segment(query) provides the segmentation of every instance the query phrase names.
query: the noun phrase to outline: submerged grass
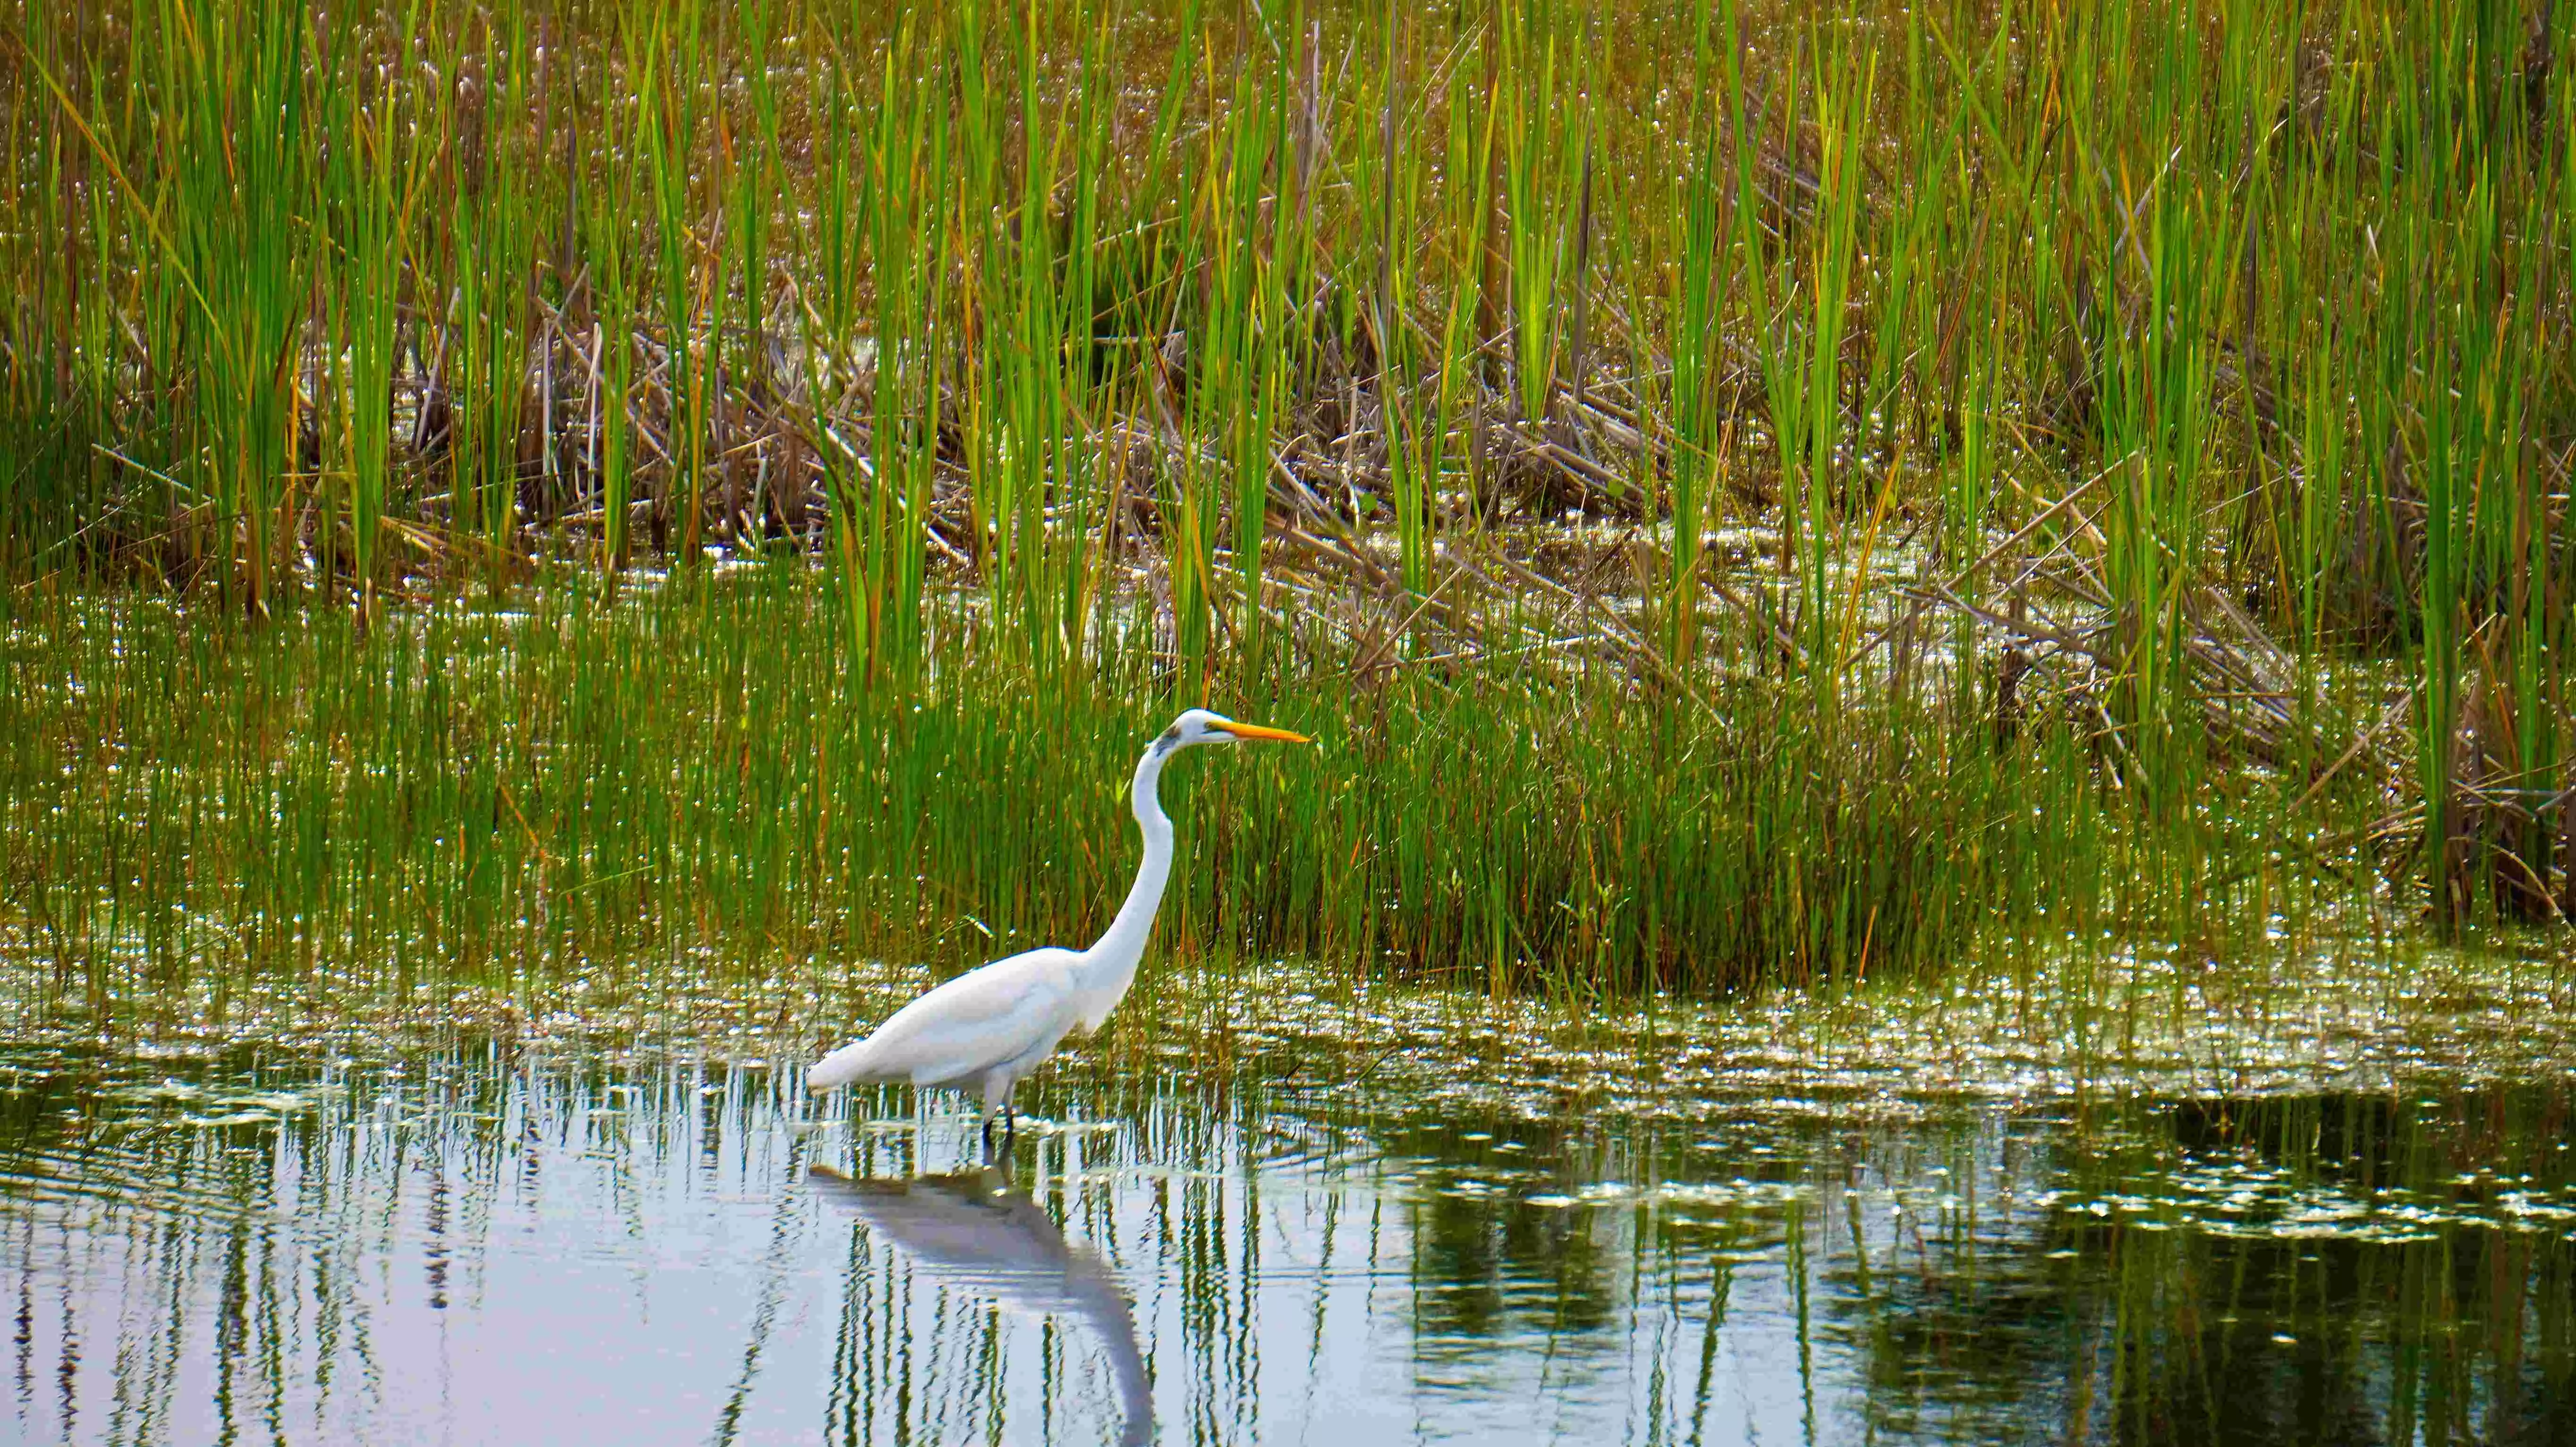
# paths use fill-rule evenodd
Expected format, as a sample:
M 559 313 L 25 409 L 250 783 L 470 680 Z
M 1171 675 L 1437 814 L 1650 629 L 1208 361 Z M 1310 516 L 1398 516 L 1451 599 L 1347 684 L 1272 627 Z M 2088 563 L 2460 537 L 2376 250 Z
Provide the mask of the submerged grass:
M 232 968 L 477 977 L 695 948 L 976 957 L 1093 928 L 1129 858 L 1114 795 L 1134 746 L 1177 703 L 1208 701 L 1333 739 L 1322 760 L 1197 777 L 1172 940 L 1327 956 L 1573 994 L 1843 979 L 2113 935 L 2222 957 L 2278 935 L 2557 920 L 2576 895 L 2568 773 L 2566 471 L 2576 440 L 2569 18 L 2552 5 L 2022 5 L 1279 7 L 664 6 L 152 0 L 128 12 L 10 6 L 0 129 L 0 582 L 7 594 L 5 920 L 83 989 Z M 811 563 L 703 577 L 763 551 Z

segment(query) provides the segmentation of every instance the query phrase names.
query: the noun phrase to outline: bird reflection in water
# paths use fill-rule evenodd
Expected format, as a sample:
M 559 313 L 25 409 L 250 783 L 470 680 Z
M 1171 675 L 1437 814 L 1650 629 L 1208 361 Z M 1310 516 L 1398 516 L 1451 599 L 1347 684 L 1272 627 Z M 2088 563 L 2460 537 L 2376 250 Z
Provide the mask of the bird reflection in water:
M 1026 1192 L 1014 1189 L 1004 1171 L 988 1165 L 975 1171 L 900 1179 L 853 1178 L 820 1166 L 808 1172 L 823 1200 L 854 1212 L 869 1229 L 935 1280 L 954 1289 L 1021 1311 L 1070 1317 L 1087 1325 L 1107 1350 L 1123 1414 L 1122 1444 L 1145 1444 L 1153 1434 L 1150 1387 L 1129 1304 L 1098 1254 L 1070 1244 L 1045 1210 Z

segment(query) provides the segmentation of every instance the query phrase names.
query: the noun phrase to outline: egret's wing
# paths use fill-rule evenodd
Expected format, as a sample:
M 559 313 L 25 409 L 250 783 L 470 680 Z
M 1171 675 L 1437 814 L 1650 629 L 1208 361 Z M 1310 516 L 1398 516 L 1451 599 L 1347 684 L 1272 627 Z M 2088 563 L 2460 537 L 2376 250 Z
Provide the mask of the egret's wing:
M 925 1086 L 959 1080 L 1015 1058 L 1061 1032 L 1073 994 L 1070 966 L 1076 956 L 1063 949 L 1042 949 L 992 962 L 935 988 L 901 1008 L 866 1039 L 833 1052 L 809 1071 L 809 1084 L 819 1089 L 859 1079 L 904 1080 Z

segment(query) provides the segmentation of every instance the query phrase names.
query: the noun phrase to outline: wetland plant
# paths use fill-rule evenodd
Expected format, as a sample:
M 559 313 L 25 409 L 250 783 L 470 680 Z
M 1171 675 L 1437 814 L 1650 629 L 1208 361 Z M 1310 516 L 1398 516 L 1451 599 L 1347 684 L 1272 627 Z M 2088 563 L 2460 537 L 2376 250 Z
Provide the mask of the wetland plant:
M 1349 741 L 1370 774 L 1290 786 L 1277 819 L 1210 822 L 1211 872 L 1172 901 L 1215 939 L 1575 993 L 1838 979 L 2115 933 L 2221 956 L 2287 934 L 2552 923 L 2576 897 L 2565 660 L 2576 146 L 2568 16 L 2553 5 L 2156 3 L 2061 12 L 1995 4 L 1471 5 L 1434 15 L 1339 6 L 665 6 L 148 0 L 125 13 L 23 3 L 7 13 L 0 120 L 0 620 L 8 628 L 6 922 L 69 983 L 247 965 L 473 978 L 642 949 L 904 949 L 964 960 L 1027 930 L 1084 930 L 1110 866 L 1049 818 L 1040 785 L 1087 789 L 1115 741 L 1174 703 L 1256 708 Z M 982 739 L 959 722 L 1013 708 L 1046 730 Z

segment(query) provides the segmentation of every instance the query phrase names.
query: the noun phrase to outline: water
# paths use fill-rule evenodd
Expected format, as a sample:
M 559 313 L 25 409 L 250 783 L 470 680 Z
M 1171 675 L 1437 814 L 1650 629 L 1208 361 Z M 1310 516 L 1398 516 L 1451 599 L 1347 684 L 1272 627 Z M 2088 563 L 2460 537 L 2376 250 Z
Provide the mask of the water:
M 1267 1037 L 1227 1053 L 1145 1032 L 1136 1048 L 1042 1076 L 1006 1171 L 977 1171 L 972 1123 L 951 1100 L 809 1101 L 787 1072 L 679 1043 L 605 1049 L 573 1039 L 465 1035 L 379 1057 L 245 1046 L 156 1059 L 55 1046 L 0 1049 L 0 1313 L 10 1321 L 2 1435 L 34 1442 L 1308 1442 L 2250 1442 L 2576 1441 L 2576 1167 L 2567 1148 L 2568 1082 L 2243 1096 L 1913 1095 L 1876 1086 L 1750 1079 L 1642 1110 L 1573 1088 L 1488 1090 L 1458 1061 L 1452 1091 L 1346 1042 Z

